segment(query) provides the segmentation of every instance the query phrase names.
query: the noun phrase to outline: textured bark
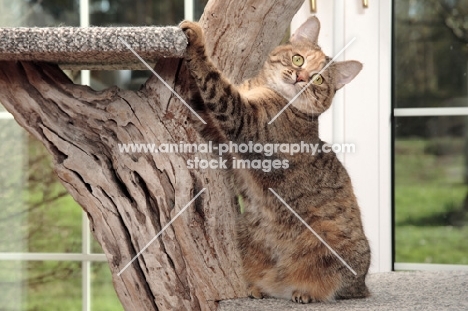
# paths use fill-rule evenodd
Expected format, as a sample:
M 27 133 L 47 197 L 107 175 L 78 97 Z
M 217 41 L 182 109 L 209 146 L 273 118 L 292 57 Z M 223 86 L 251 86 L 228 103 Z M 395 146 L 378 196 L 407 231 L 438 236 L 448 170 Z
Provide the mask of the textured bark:
M 203 143 L 193 126 L 199 122 L 183 104 L 155 77 L 150 78 L 139 92 L 111 88 L 98 93 L 88 87 L 72 84 L 55 64 L 24 62 L 0 62 L 0 101 L 14 116 L 18 123 L 43 142 L 53 156 L 56 173 L 67 189 L 86 212 L 90 220 L 92 233 L 102 246 L 108 260 L 117 294 L 126 310 L 216 310 L 218 300 L 245 296 L 246 290 L 241 278 L 240 263 L 234 240 L 234 221 L 237 213 L 235 200 L 229 190 L 225 172 L 217 170 L 189 170 L 185 162 L 189 157 L 210 158 L 208 154 L 127 154 L 119 152 L 118 143 L 175 143 L 180 142 Z M 262 64 L 267 54 L 282 38 L 292 17 L 303 1 L 260 1 L 232 1 L 210 1 L 201 20 L 207 34 L 209 48 L 215 61 L 234 82 L 254 74 Z M 156 70 L 182 97 L 187 99 L 186 72 L 181 59 L 164 59 L 157 64 Z M 118 277 L 118 272 L 204 187 L 206 191 L 126 270 Z

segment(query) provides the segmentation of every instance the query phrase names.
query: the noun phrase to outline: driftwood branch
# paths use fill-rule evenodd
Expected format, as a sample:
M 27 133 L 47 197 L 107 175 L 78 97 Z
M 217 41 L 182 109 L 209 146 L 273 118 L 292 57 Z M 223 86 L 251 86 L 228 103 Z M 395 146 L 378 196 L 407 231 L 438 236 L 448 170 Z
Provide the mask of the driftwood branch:
M 66 188 L 86 212 L 90 220 L 92 233 L 102 246 L 108 260 L 117 294 L 126 310 L 216 310 L 218 300 L 245 296 L 246 292 L 241 276 L 240 263 L 235 244 L 235 220 L 238 210 L 224 172 L 219 170 L 192 170 L 187 168 L 186 160 L 196 156 L 203 160 L 211 157 L 207 154 L 121 153 L 117 145 L 124 143 L 152 143 L 156 144 L 185 142 L 205 143 L 194 128 L 199 122 L 183 104 L 155 77 L 150 78 L 140 91 L 128 91 L 111 88 L 99 93 L 86 86 L 73 85 L 56 64 L 10 60 L 0 62 L 0 101 L 14 116 L 17 122 L 41 141 L 53 156 L 55 171 Z M 201 22 L 207 34 L 209 50 L 214 60 L 234 82 L 255 74 L 272 48 L 280 42 L 292 17 L 304 1 L 236 1 L 209 1 Z M 159 59 L 155 71 L 184 98 L 188 100 L 187 74 L 182 61 L 176 58 Z M 119 276 L 118 272 L 203 188 L 207 189 L 132 265 Z

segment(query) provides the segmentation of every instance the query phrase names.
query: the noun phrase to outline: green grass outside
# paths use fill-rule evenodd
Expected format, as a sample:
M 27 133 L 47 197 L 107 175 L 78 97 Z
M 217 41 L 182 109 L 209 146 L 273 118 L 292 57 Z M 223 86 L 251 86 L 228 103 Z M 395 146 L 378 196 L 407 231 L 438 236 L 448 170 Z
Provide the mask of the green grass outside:
M 468 248 L 467 244 L 468 230 L 467 226 L 462 227 L 444 226 L 402 226 L 397 228 L 395 237 L 397 247 L 396 262 L 426 263 L 451 264 L 463 264 L 468 265 Z
M 65 190 L 53 175 L 49 156 L 43 157 L 47 152 L 35 141 L 29 141 L 27 156 L 16 142 L 27 140 L 19 134 L 10 133 L 14 127 L 4 127 L 0 132 L 5 146 L 11 146 L 10 150 L 4 149 L 0 150 L 0 193 L 2 197 L 0 201 L 0 252 L 66 253 L 81 253 L 82 235 L 81 231 L 82 219 L 82 208 L 68 195 L 55 199 L 54 198 Z M 82 271 L 81 262 L 35 261 L 0 261 L 0 310 L 55 311 L 82 311 Z M 116 311 L 123 310 L 113 287 L 111 275 L 106 262 L 96 262 L 91 264 L 91 302 L 92 310 L 107 311 Z M 93 238 L 92 247 L 93 252 L 103 252 L 98 243 Z
M 82 294 L 81 263 L 67 263 L 71 271 L 69 275 L 62 278 L 58 277 L 57 279 L 36 288 L 32 287 L 28 290 L 28 306 L 27 310 L 43 310 L 58 311 L 62 310 L 77 311 L 82 311 Z M 52 207 L 50 206 L 44 212 L 47 216 L 56 221 L 53 231 L 55 234 L 54 238 L 49 235 L 49 241 L 53 240 L 53 247 L 54 251 L 65 250 L 81 251 L 81 225 L 82 209 L 70 196 L 57 200 L 57 204 Z M 96 262 L 91 264 L 91 309 L 102 311 L 114 311 L 123 310 L 115 292 L 112 282 L 112 277 L 110 271 L 106 262 Z M 36 269 L 37 273 L 53 270 L 58 263 L 52 262 L 50 263 L 43 263 L 43 266 Z M 102 252 L 102 250 L 97 242 L 93 240 L 92 250 Z M 38 240 L 40 244 L 44 240 Z
M 468 223 L 467 210 L 462 206 L 468 191 L 468 186 L 463 182 L 464 160 L 462 154 L 463 140 L 447 139 L 434 141 L 414 140 L 397 140 L 395 146 L 395 230 L 396 262 L 431 263 L 458 264 L 468 264 Z
M 31 261 L 22 263 L 3 261 L 0 265 L 0 291 L 7 297 L 18 299 L 18 294 L 13 292 L 21 288 L 21 298 L 24 304 L 19 308 L 10 308 L 12 303 L 6 299 L 0 299 L 0 309 L 23 310 L 33 311 L 38 310 L 59 311 L 63 310 L 74 311 L 82 311 L 82 285 L 81 262 Z M 37 231 L 27 245 L 27 249 L 22 251 L 45 252 L 81 252 L 81 208 L 71 197 L 67 196 L 42 209 L 33 212 L 35 218 L 31 216 L 28 221 L 31 228 Z M 91 264 L 91 304 L 92 310 L 107 311 L 114 311 L 123 310 L 113 287 L 110 271 L 106 262 L 96 262 Z M 44 226 L 37 226 L 38 214 L 41 213 L 40 219 Z M 95 241 L 93 249 L 100 248 Z

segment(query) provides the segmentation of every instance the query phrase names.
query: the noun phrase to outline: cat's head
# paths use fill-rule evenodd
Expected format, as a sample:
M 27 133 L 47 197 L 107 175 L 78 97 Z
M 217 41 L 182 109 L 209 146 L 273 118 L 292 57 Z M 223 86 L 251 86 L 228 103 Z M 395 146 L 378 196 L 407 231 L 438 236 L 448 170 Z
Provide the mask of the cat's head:
M 362 63 L 355 61 L 334 62 L 319 75 L 318 73 L 332 60 L 324 54 L 317 43 L 320 27 L 319 20 L 315 17 L 311 17 L 303 24 L 298 29 L 291 37 L 289 42 L 274 49 L 270 55 L 264 67 L 264 74 L 267 81 L 267 84 L 289 101 L 294 100 L 292 105 L 304 112 L 316 114 L 321 114 L 330 107 L 335 92 L 353 79 L 359 73 L 362 68 Z M 303 88 L 303 93 L 294 99 Z

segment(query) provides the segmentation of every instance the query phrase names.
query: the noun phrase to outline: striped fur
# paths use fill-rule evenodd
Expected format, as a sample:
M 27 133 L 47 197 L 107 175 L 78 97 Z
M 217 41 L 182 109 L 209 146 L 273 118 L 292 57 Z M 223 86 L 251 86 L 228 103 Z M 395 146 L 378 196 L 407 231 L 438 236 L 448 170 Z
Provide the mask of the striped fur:
M 370 263 L 370 248 L 362 227 L 360 211 L 354 194 L 349 176 L 335 154 L 331 152 L 312 155 L 305 153 L 290 155 L 283 153 L 276 153 L 269 157 L 262 154 L 236 154 L 231 156 L 248 160 L 259 160 L 272 159 L 287 160 L 288 168 L 274 169 L 269 172 L 258 169 L 232 169 L 235 191 L 242 195 L 246 211 L 239 216 L 237 234 L 238 245 L 243 259 L 244 275 L 251 297 L 258 298 L 269 296 L 290 299 L 297 302 L 332 301 L 337 298 L 360 298 L 370 295 L 364 282 Z M 353 61 L 333 64 L 323 72 L 323 83 L 319 85 L 312 84 L 271 125 L 267 124 L 330 60 L 316 43 L 320 24 L 316 18 L 311 18 L 294 34 L 288 43 L 274 49 L 258 75 L 238 86 L 229 82 L 210 60 L 205 51 L 203 33 L 197 22 L 183 22 L 181 26 L 189 41 L 185 56 L 186 64 L 192 78 L 192 102 L 209 122 L 202 132 L 207 139 L 239 143 L 300 143 L 301 141 L 323 145 L 318 134 L 318 116 L 330 107 L 335 92 L 354 77 L 361 69 L 360 63 Z M 356 277 L 270 192 L 269 188 L 273 189 L 340 255 L 357 273 Z M 292 61 L 293 55 L 301 55 L 304 59 L 302 66 L 295 66 Z

